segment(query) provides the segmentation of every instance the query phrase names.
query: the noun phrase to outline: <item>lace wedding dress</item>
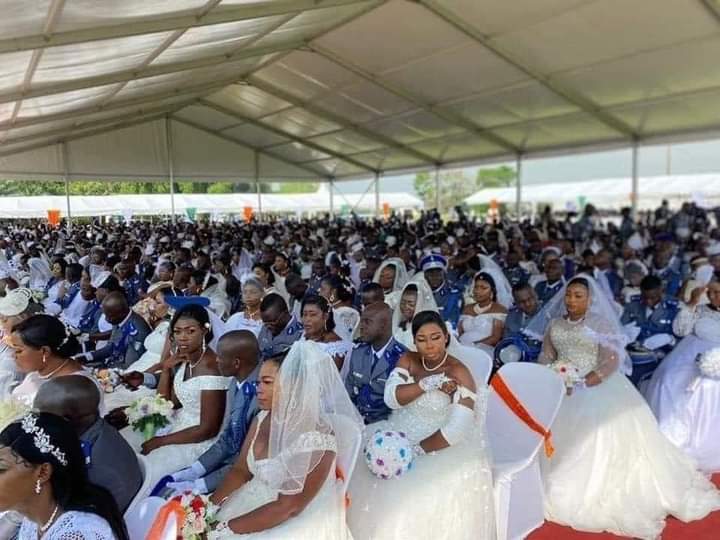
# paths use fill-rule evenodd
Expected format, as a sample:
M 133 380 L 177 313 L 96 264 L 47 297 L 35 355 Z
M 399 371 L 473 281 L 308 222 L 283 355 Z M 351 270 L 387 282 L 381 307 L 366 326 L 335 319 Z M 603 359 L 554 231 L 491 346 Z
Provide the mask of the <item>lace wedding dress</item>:
M 343 483 L 336 478 L 334 465 L 319 492 L 300 514 L 268 530 L 246 534 L 235 534 L 228 530 L 213 532 L 210 538 L 228 538 L 254 540 L 337 540 L 350 539 L 345 520 Z M 217 519 L 226 522 L 248 513 L 277 499 L 279 495 L 277 491 L 265 483 L 257 473 L 264 460 L 256 460 L 253 451 L 260 425 L 267 415 L 267 411 L 260 411 L 257 426 L 247 457 L 248 470 L 253 474 L 253 478 L 230 496 L 221 507 Z M 303 443 L 305 453 L 310 449 L 316 452 L 325 451 L 337 453 L 337 444 L 334 435 L 316 432 L 304 434 L 299 443 Z
M 673 323 L 675 335 L 685 336 L 660 365 L 647 385 L 643 388 L 643 392 L 657 420 L 663 434 L 695 460 L 701 469 L 707 472 L 720 471 L 720 439 L 717 422 L 720 417 L 720 381 L 708 378 L 698 379 L 700 373 L 696 360 L 698 355 L 720 347 L 720 313 L 705 304 L 694 309 L 683 307 Z
M 42 533 L 42 540 L 115 540 L 115 536 L 109 524 L 101 517 L 95 514 L 76 511 L 68 511 L 59 516 L 46 532 Z M 17 540 L 38 540 L 37 524 L 24 518 L 18 533 Z
M 491 540 L 495 538 L 493 486 L 489 452 L 484 428 L 487 403 L 487 388 L 481 387 L 476 396 L 474 433 L 458 444 L 436 452 L 417 457 L 410 471 L 397 479 L 381 480 L 371 474 L 361 455 L 350 483 L 351 506 L 348 511 L 348 523 L 355 540 L 390 540 L 402 539 L 431 540 Z M 413 402 L 393 412 L 388 420 L 367 426 L 365 436 L 372 436 L 376 430 L 394 430 L 404 432 L 413 446 L 440 429 L 447 423 L 452 401 L 448 395 L 438 390 L 432 390 L 423 394 Z M 415 382 L 410 376 L 407 382 Z
M 199 376 L 184 380 L 188 364 L 183 364 L 176 372 L 173 382 L 175 396 L 182 405 L 177 411 L 170 425 L 162 430 L 162 434 L 172 434 L 199 425 L 201 421 L 201 395 L 203 391 L 227 391 L 231 381 L 229 378 L 217 376 Z M 150 485 L 155 485 L 162 477 L 187 467 L 208 449 L 216 440 L 217 436 L 197 443 L 162 446 L 147 455 L 148 469 L 151 473 L 154 481 Z M 136 451 L 140 449 L 142 442 L 140 434 L 126 427 L 121 433 Z M 226 418 L 230 408 L 226 406 L 225 414 Z
M 684 521 L 700 519 L 720 506 L 720 492 L 695 468 L 695 464 L 663 436 L 647 404 L 626 377 L 619 373 L 617 355 L 600 346 L 591 328 L 602 328 L 602 321 L 594 321 L 590 316 L 578 325 L 563 319 L 554 319 L 549 324 L 542 361 L 560 362 L 574 366 L 582 377 L 593 371 L 602 374 L 604 381 L 597 386 L 577 389 L 565 398 L 552 429 L 555 453 L 551 459 L 542 461 L 547 519 L 582 530 L 594 532 L 607 531 L 623 536 L 645 539 L 659 539 L 668 513 Z

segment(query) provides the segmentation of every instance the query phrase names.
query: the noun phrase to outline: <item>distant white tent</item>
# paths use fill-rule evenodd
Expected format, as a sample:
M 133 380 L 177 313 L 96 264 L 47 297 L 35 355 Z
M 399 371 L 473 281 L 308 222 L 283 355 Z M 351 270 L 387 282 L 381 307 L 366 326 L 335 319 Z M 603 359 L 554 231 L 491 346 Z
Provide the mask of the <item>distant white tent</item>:
M 117 216 L 168 215 L 172 213 L 171 199 L 167 194 L 145 195 L 75 196 L 71 198 L 72 217 L 105 216 Z M 249 207 L 258 212 L 258 195 L 251 193 L 230 194 L 176 194 L 175 199 L 175 213 L 182 214 L 191 209 L 200 214 L 242 214 L 245 207 Z M 262 212 L 288 214 L 330 211 L 330 202 L 327 190 L 322 189 L 315 193 L 297 194 L 261 194 Z M 38 196 L 34 197 L 0 197 L 0 218 L 45 218 L 49 209 L 58 209 L 65 217 L 66 200 L 64 196 Z M 375 213 L 376 202 L 374 194 L 335 194 L 334 211 L 338 213 L 351 210 L 361 213 Z M 388 204 L 392 210 L 421 209 L 424 205 L 419 198 L 410 193 L 381 193 L 380 205 Z
M 587 202 L 602 208 L 619 208 L 632 205 L 632 183 L 630 178 L 612 178 L 578 182 L 562 182 L 522 186 L 522 202 L 531 204 L 550 203 L 555 210 L 576 209 Z M 675 205 L 690 199 L 703 206 L 711 206 L 720 205 L 720 175 L 714 174 L 657 176 L 639 178 L 639 191 L 642 195 L 638 203 L 638 208 L 643 209 L 656 208 L 664 198 Z M 484 189 L 468 197 L 465 202 L 470 205 L 489 204 L 492 200 L 506 204 L 514 204 L 516 200 L 516 187 Z

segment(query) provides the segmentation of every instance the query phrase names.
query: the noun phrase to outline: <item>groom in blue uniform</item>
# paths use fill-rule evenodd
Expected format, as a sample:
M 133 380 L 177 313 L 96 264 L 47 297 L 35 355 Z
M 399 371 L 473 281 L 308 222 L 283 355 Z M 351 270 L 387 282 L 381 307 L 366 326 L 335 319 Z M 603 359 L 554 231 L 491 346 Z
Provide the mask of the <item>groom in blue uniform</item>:
M 361 342 L 355 346 L 350 359 L 350 365 L 345 384 L 350 397 L 367 424 L 387 419 L 391 411 L 384 402 L 385 382 L 402 355 L 406 352 L 406 348 L 392 337 L 392 312 L 388 305 L 383 302 L 367 305 L 361 316 L 359 324 Z
M 639 384 L 643 380 L 649 378 L 662 360 L 672 349 L 676 341 L 673 332 L 673 322 L 679 311 L 679 305 L 678 300 L 665 296 L 663 283 L 660 277 L 651 275 L 642 279 L 640 286 L 641 292 L 639 296 L 633 297 L 630 303 L 626 305 L 621 319 L 622 325 L 638 325 L 640 332 L 636 340 L 629 346 L 628 351 L 633 364 L 633 371 L 631 379 L 635 385 Z M 657 343 L 648 342 L 649 338 L 653 338 Z
M 167 486 L 175 491 L 196 491 L 200 493 L 209 493 L 216 490 L 238 456 L 249 427 L 256 412 L 256 391 L 255 386 L 258 378 L 260 353 L 257 340 L 252 333 L 246 330 L 236 330 L 223 335 L 218 344 L 218 368 L 222 376 L 234 377 L 234 381 L 228 390 L 227 402 L 231 408 L 227 424 L 215 443 L 189 467 L 173 474 Z
M 447 260 L 444 256 L 437 254 L 430 254 L 422 258 L 419 264 L 420 268 L 424 275 L 426 281 L 431 289 L 440 314 L 444 320 L 451 323 L 456 329 L 463 305 L 463 295 L 462 290 L 451 286 L 447 281 L 446 277 L 446 273 L 448 265 Z

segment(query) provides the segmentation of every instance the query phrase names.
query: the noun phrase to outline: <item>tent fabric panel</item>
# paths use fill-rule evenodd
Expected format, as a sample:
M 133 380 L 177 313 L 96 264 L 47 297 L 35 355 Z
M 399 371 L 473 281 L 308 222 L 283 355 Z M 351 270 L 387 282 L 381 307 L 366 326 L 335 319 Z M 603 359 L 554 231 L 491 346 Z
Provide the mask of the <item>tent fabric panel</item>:
M 485 127 L 495 127 L 548 117 L 580 112 L 579 108 L 569 103 L 540 83 L 532 81 L 527 81 L 520 84 L 474 95 L 462 100 L 457 100 L 442 107 Z
M 260 154 L 259 159 L 259 166 L 260 178 L 278 182 L 287 181 L 310 181 L 315 182 L 321 180 L 322 176 L 320 172 L 315 175 L 304 169 L 290 165 L 268 155 Z
M 170 36 L 170 31 L 151 34 L 109 39 L 69 45 L 52 47 L 45 49 L 33 77 L 33 85 L 41 85 L 50 83 L 103 75 L 138 68 L 149 55 Z
M 68 31 L 122 24 L 131 24 L 149 17 L 160 17 L 174 15 L 186 15 L 197 11 L 206 4 L 208 0 L 173 0 L 169 2 L 165 0 L 126 0 L 112 3 L 112 9 L 98 9 L 97 0 L 66 0 L 62 15 L 57 26 L 57 31 Z
M 309 138 L 308 140 L 336 152 L 346 154 L 350 154 L 382 148 L 382 145 L 359 134 L 350 130 L 341 130 L 331 133 Z
M 323 172 L 324 176 L 331 177 L 340 178 L 348 176 L 363 176 L 367 177 L 368 171 L 338 158 L 332 158 L 330 159 L 315 161 L 307 164 Z
M 61 151 L 59 145 L 53 145 L 31 151 L 9 155 L 0 156 L 0 169 L 2 178 L 17 178 L 32 177 L 34 173 L 39 176 L 52 175 L 58 177 L 62 177 L 63 171 Z
M 300 162 L 309 160 L 319 160 L 331 157 L 329 154 L 322 152 L 298 142 L 290 142 L 283 145 L 275 146 L 271 149 L 273 153 L 293 162 Z
M 443 50 L 449 49 L 467 41 L 467 37 L 441 21 L 423 7 L 414 3 L 401 0 L 390 0 L 372 11 L 356 19 L 349 24 L 317 39 L 317 44 L 332 51 L 339 56 L 374 73 L 382 73 L 386 70 L 410 63 Z M 393 36 L 390 40 L 376 37 L 386 37 Z M 401 24 L 405 20 L 410 24 Z
M 231 137 L 252 146 L 261 147 L 265 147 L 273 145 L 283 144 L 290 141 L 285 138 L 255 125 L 247 123 L 223 130 L 223 134 Z
M 116 85 L 109 85 L 101 86 L 55 94 L 23 100 L 20 110 L 19 118 L 29 118 L 66 112 L 86 107 L 90 104 L 99 104 L 110 96 Z
M 426 141 L 422 141 L 413 145 L 412 148 L 428 154 L 432 156 L 439 162 L 455 161 L 474 158 L 478 156 L 482 157 L 499 155 L 505 152 L 503 148 L 473 134 L 465 132 L 451 137 L 445 138 L 443 137 Z
M 224 178 L 228 180 L 254 177 L 254 154 L 252 150 L 198 130 L 190 126 L 177 122 L 171 121 L 173 165 L 176 177 L 191 180 L 205 177 Z
M 417 111 L 388 120 L 383 120 L 366 124 L 365 126 L 373 131 L 381 134 L 403 143 L 415 143 L 429 138 L 448 137 L 465 132 L 464 128 L 450 123 L 429 112 L 423 111 Z
M 208 107 L 200 105 L 191 105 L 175 113 L 175 116 L 179 117 L 197 124 L 203 125 L 209 129 L 220 131 L 232 126 L 238 125 L 239 121 L 230 116 L 224 114 Z
M 606 0 L 602 2 L 587 2 L 537 23 L 531 29 L 523 28 L 494 37 L 493 42 L 517 58 L 528 63 L 542 73 L 548 74 L 590 65 L 634 54 L 644 50 L 659 48 L 681 41 L 717 32 L 717 24 L 700 3 L 687 0 L 672 2 L 658 2 L 651 0 L 640 0 L 633 2 L 622 0 Z M 481 20 L 476 27 L 481 32 L 485 31 Z M 532 0 L 523 0 L 523 5 Z
M 33 53 L 30 51 L 15 52 L 0 54 L 0 62 L 3 68 L 0 72 L 0 91 L 6 91 L 19 88 L 22 84 Z
M 155 121 L 67 142 L 71 177 L 82 179 L 119 176 L 130 177 L 167 177 L 167 156 L 165 150 L 164 121 Z
M 279 111 L 292 107 L 292 105 L 285 101 L 269 94 L 257 88 L 241 84 L 234 84 L 226 87 L 220 91 L 209 95 L 206 100 L 251 118 L 256 118 L 261 116 L 273 114 Z
M 340 128 L 337 124 L 319 117 L 301 108 L 292 108 L 263 118 L 262 122 L 283 131 L 299 137 L 308 137 L 336 130 Z

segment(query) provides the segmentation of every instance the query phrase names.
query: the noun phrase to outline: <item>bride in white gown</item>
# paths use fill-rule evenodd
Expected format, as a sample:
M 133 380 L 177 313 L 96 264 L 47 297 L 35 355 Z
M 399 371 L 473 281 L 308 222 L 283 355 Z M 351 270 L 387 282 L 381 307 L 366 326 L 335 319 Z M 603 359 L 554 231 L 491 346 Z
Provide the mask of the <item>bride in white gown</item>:
M 352 427 L 359 432 L 364 424 L 348 397 L 333 361 L 317 344 L 310 341 L 297 341 L 284 361 L 266 360 L 261 367 L 257 395 L 258 406 L 261 410 L 251 426 L 238 460 L 211 499 L 221 506 L 218 516 L 221 522 L 208 538 L 320 540 L 338 540 L 351 539 L 345 520 L 345 485 L 336 474 L 336 463 L 347 463 L 352 457 L 344 454 L 353 442 L 340 438 Z
M 405 263 L 401 258 L 393 257 L 383 261 L 376 271 L 373 278 L 373 282 L 378 283 L 383 289 L 385 296 L 385 302 L 393 309 L 399 304 L 401 291 L 405 285 L 409 280 L 409 277 Z
M 494 275 L 484 270 L 477 273 L 471 282 L 473 304 L 466 305 L 459 320 L 458 326 L 459 340 L 463 345 L 480 348 L 492 355 L 494 346 L 502 339 L 507 312 L 507 307 L 500 302 L 499 288 L 505 289 L 506 284 L 504 276 Z
M 200 305 L 189 305 L 175 313 L 170 327 L 176 351 L 163 364 L 158 389 L 159 394 L 175 403 L 176 413 L 169 426 L 141 445 L 142 453 L 146 455 L 154 485 L 164 476 L 187 467 L 209 448 L 215 441 L 228 411 L 225 402 L 230 379 L 219 375 L 216 356 L 205 344 L 211 340 L 208 312 Z M 140 445 L 139 433 L 127 428 L 121 433 L 137 450 Z
M 385 402 L 394 410 L 388 420 L 367 426 L 366 435 L 372 435 L 379 429 L 405 432 L 416 454 L 412 468 L 401 477 L 390 480 L 381 480 L 372 475 L 365 463 L 358 463 L 350 484 L 351 505 L 348 514 L 348 523 L 355 539 L 360 540 L 491 540 L 495 538 L 493 484 L 485 428 L 487 388 L 482 381 L 477 384 L 463 362 L 446 354 L 449 337 L 445 324 L 437 312 L 427 311 L 417 314 L 413 322 L 417 353 L 408 353 L 402 357 L 388 379 L 385 391 Z
M 700 298 L 704 295 L 705 288 L 695 289 L 689 304 L 683 306 L 673 324 L 673 331 L 678 336 L 685 336 L 663 361 L 643 391 L 658 421 L 661 431 L 677 446 L 681 448 L 696 461 L 701 469 L 708 472 L 720 471 L 720 437 L 718 433 L 718 421 L 720 417 L 720 381 L 706 378 L 694 383 L 700 374 L 696 360 L 698 355 L 715 348 L 720 348 L 720 282 L 713 282 L 707 288 L 707 294 L 710 304 L 699 305 Z
M 401 292 L 399 305 L 393 310 L 392 321 L 393 337 L 409 350 L 416 351 L 414 340 L 412 333 L 412 320 L 415 314 L 424 311 L 433 311 L 438 312 L 438 308 L 431 290 L 425 279 L 414 279 L 405 285 Z
M 573 279 L 529 322 L 528 331 L 533 336 L 545 336 L 541 361 L 559 371 L 564 364 L 568 373 L 577 370 L 579 385 L 570 390 L 552 427 L 555 453 L 549 461 L 543 462 L 543 477 L 545 488 L 545 513 L 548 520 L 591 532 L 608 531 L 619 535 L 645 539 L 657 539 L 663 531 L 666 516 L 670 514 L 683 521 L 699 520 L 720 506 L 720 494 L 706 477 L 696 470 L 695 464 L 663 436 L 646 402 L 619 369 L 630 364 L 625 349 L 627 339 L 609 301 L 595 281 L 589 276 L 582 275 Z

